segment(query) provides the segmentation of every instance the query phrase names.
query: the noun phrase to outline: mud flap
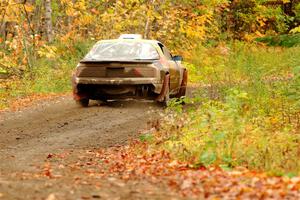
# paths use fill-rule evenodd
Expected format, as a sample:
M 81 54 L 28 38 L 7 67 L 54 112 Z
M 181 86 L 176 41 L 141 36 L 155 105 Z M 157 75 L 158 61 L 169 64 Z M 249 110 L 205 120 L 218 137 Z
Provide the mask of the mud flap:
M 179 92 L 178 93 L 176 96 L 176 98 L 180 98 L 186 95 L 186 91 L 188 79 L 188 72 L 185 68 L 183 75 L 183 77 Z
M 76 85 L 75 77 L 76 77 L 74 73 L 72 73 L 72 81 L 71 79 L 72 83 L 73 93 L 73 98 L 75 101 L 79 101 L 83 99 L 86 99 L 87 97 L 87 95 L 83 94 L 79 94 L 79 92 L 77 88 L 77 83 Z
M 161 102 L 163 102 L 168 91 L 168 89 L 170 82 L 170 75 L 168 74 L 166 74 L 164 78 L 164 80 L 161 92 L 157 98 L 156 97 L 156 101 Z

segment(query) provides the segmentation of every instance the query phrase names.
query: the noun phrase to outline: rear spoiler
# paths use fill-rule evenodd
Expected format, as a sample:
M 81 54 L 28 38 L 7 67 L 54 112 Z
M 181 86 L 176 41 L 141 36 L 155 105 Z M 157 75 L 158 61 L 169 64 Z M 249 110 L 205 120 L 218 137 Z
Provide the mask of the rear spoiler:
M 138 60 L 122 61 L 103 61 L 87 60 L 81 60 L 80 63 L 91 64 L 106 64 L 111 63 L 126 64 L 131 64 L 140 63 L 145 64 L 149 64 L 159 61 L 157 60 Z

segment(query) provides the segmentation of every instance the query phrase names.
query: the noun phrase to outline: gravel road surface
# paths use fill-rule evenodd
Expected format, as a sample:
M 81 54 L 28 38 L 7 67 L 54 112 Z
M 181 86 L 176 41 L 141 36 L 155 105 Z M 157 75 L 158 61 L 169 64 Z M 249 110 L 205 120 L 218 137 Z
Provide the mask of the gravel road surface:
M 88 108 L 80 108 L 73 101 L 71 96 L 64 96 L 48 100 L 38 102 L 31 106 L 15 112 L 5 112 L 0 114 L 0 200 L 5 199 L 45 199 L 49 200 L 64 199 L 98 199 L 165 199 L 169 194 L 162 195 L 158 191 L 155 197 L 155 190 L 162 190 L 157 186 L 153 186 L 149 195 L 146 195 L 149 188 L 146 183 L 119 183 L 115 180 L 99 180 L 98 184 L 92 184 L 88 186 L 77 186 L 73 184 L 74 180 L 69 180 L 67 174 L 61 179 L 54 179 L 32 178 L 30 174 L 38 173 L 42 170 L 38 167 L 42 165 L 46 162 L 49 155 L 58 154 L 65 152 L 72 152 L 74 156 L 69 156 L 68 159 L 77 159 L 78 153 L 87 149 L 108 148 L 114 146 L 126 144 L 131 138 L 137 138 L 139 132 L 149 127 L 150 121 L 158 118 L 158 113 L 164 110 L 154 102 L 144 101 L 122 101 L 110 102 L 104 105 L 97 102 L 92 102 Z M 94 185 L 101 185 L 100 189 Z M 139 185 L 138 190 L 135 184 Z

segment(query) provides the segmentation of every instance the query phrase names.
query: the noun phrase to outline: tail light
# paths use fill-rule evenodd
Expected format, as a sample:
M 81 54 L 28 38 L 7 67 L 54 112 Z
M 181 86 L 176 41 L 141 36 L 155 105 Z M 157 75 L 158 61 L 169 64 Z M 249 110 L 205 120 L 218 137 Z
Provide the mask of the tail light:
M 140 77 L 144 76 L 142 75 L 140 70 L 136 68 L 134 68 L 133 72 L 135 75 L 135 76 Z

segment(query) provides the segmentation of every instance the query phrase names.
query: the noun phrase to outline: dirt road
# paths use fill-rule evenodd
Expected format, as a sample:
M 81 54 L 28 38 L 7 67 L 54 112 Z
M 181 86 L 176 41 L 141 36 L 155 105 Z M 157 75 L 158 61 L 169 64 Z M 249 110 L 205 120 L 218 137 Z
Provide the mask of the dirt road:
M 37 166 L 42 166 L 49 155 L 58 154 L 64 152 L 78 152 L 86 149 L 103 148 L 124 144 L 131 138 L 136 138 L 139 132 L 147 127 L 147 123 L 163 109 L 153 102 L 128 101 L 114 102 L 110 102 L 105 105 L 100 105 L 94 101 L 89 108 L 80 108 L 75 104 L 70 96 L 66 96 L 42 102 L 17 112 L 9 112 L 0 114 L 0 200 L 5 199 L 76 199 L 102 198 L 107 199 L 130 199 L 134 196 L 137 198 L 145 199 L 143 192 L 139 196 L 138 192 L 133 192 L 132 187 L 135 188 L 129 183 L 124 187 L 123 183 L 113 187 L 108 180 L 99 180 L 102 186 L 102 189 L 91 187 L 79 187 L 72 185 L 71 181 L 67 178 L 56 180 L 51 180 L 24 178 L 29 173 L 38 173 L 41 169 Z M 138 183 L 142 188 L 144 183 Z M 158 195 L 158 199 L 163 198 Z M 119 191 L 121 187 L 123 192 Z M 68 159 L 72 159 L 72 155 Z
M 189 168 L 187 163 L 182 163 L 172 159 L 165 151 L 158 151 L 152 147 L 139 143 L 126 144 L 132 138 L 138 138 L 140 132 L 144 132 L 157 124 L 152 122 L 159 120 L 159 114 L 164 110 L 154 102 L 129 101 L 111 102 L 106 105 L 99 105 L 95 102 L 88 108 L 80 108 L 75 104 L 70 96 L 66 96 L 40 102 L 18 112 L 0 113 L 0 200 L 80 200 L 107 199 L 111 200 L 136 199 L 169 199 L 173 200 L 182 199 L 300 199 L 300 177 L 295 177 L 290 179 L 286 177 L 270 177 L 263 173 L 252 171 L 245 168 L 238 168 L 231 171 L 225 171 L 218 168 Z

